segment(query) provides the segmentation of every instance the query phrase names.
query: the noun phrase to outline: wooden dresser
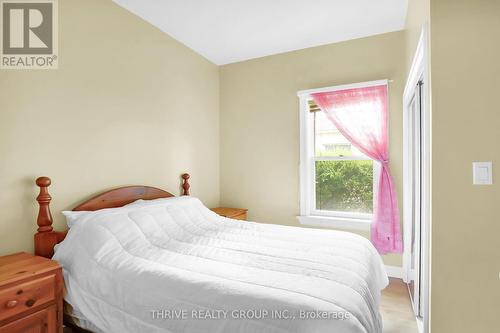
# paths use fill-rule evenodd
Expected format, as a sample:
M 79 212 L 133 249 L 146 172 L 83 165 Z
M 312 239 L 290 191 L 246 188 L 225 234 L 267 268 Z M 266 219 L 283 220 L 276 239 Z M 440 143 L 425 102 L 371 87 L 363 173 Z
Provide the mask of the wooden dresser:
M 63 333 L 62 318 L 63 290 L 63 280 L 61 268 L 58 263 L 52 260 L 26 253 L 19 253 L 11 255 L 0 257 L 0 333 Z
M 212 208 L 211 210 L 220 215 L 228 218 L 242 220 L 246 220 L 247 218 L 247 213 L 248 209 L 234 208 L 218 207 L 216 208 Z

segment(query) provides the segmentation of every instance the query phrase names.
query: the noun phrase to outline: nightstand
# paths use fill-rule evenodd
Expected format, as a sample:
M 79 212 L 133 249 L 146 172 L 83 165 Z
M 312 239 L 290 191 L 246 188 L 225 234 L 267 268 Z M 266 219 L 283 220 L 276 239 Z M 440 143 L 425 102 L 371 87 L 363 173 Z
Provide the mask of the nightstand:
M 211 208 L 211 210 L 220 215 L 224 217 L 231 218 L 231 219 L 246 220 L 247 218 L 247 213 L 248 209 L 234 208 L 219 207 L 215 208 Z
M 26 253 L 19 253 L 11 255 L 0 257 L 0 333 L 33 333 L 37 332 L 52 333 L 63 333 L 62 316 L 63 292 L 63 280 L 61 268 L 56 261 Z

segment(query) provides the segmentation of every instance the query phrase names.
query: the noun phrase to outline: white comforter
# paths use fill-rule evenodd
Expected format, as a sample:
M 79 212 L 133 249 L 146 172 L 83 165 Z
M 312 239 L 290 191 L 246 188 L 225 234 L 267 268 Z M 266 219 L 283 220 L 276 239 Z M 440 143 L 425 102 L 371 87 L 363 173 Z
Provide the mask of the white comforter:
M 190 196 L 149 201 L 114 209 L 106 209 L 82 215 L 70 230 L 65 240 L 57 246 L 54 258 L 63 265 L 67 291 L 66 300 L 92 323 L 104 332 L 171 332 L 200 333 L 223 332 L 231 333 L 320 332 L 345 333 L 364 332 L 381 333 L 381 318 L 378 312 L 380 293 L 388 281 L 381 259 L 369 241 L 359 236 L 344 232 L 299 228 L 239 221 L 221 217 L 206 208 L 198 199 Z

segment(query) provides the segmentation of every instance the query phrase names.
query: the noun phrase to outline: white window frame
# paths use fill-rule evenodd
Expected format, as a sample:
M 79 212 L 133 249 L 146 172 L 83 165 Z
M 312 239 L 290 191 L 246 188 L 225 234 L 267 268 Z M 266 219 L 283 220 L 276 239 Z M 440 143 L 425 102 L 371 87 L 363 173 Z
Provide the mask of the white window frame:
M 297 94 L 299 98 L 300 114 L 300 215 L 298 218 L 301 224 L 306 225 L 337 228 L 351 230 L 370 230 L 372 218 L 372 214 L 336 211 L 327 211 L 315 209 L 315 202 L 316 198 L 315 187 L 315 162 L 319 160 L 361 160 L 364 158 L 336 157 L 316 157 L 314 145 L 314 131 L 311 121 L 308 102 L 311 98 L 311 93 L 328 92 L 356 88 L 375 86 L 387 84 L 389 80 L 372 81 L 300 91 Z M 375 198 L 379 172 L 378 171 L 379 163 L 374 161 L 374 196 Z M 371 160 L 367 156 L 365 160 Z

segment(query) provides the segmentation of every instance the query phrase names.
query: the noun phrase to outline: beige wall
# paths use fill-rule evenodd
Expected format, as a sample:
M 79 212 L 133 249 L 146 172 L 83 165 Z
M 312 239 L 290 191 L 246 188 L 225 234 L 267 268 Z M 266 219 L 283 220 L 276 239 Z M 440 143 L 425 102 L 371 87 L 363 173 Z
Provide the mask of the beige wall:
M 70 208 L 83 199 L 104 189 L 123 184 L 151 184 L 179 193 L 179 175 L 184 171 L 192 172 L 192 192 L 210 206 L 219 204 L 219 141 L 218 68 L 160 31 L 109 1 L 95 0 L 59 0 L 60 61 L 58 70 L 0 70 L 0 254 L 23 250 L 31 252 L 36 212 L 34 178 L 45 174 L 53 178 L 51 190 L 53 198 L 52 209 L 57 227 L 63 228 L 61 210 Z
M 432 0 L 431 6 L 432 140 L 433 158 L 432 213 L 432 332 L 437 333 L 488 333 L 500 331 L 500 239 L 500 220 L 497 210 L 500 203 L 500 110 L 498 99 L 500 88 L 500 45 L 499 41 L 500 25 L 500 1 L 484 0 Z M 472 161 L 493 161 L 493 186 L 472 186 Z
M 405 79 L 405 33 L 401 31 L 262 58 L 224 66 L 220 70 L 221 142 L 221 205 L 249 208 L 249 219 L 262 222 L 299 226 L 296 217 L 299 213 L 299 110 L 296 92 L 301 90 L 350 83 L 388 78 L 394 80 L 390 85 L 390 145 L 391 163 L 400 201 L 402 196 L 402 96 Z M 384 258 L 386 263 L 392 265 L 401 265 L 401 255 L 391 255 Z

